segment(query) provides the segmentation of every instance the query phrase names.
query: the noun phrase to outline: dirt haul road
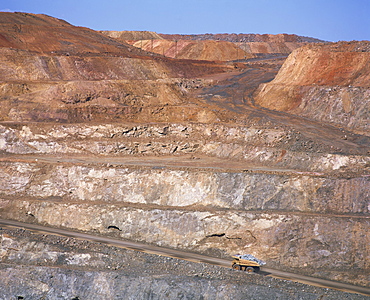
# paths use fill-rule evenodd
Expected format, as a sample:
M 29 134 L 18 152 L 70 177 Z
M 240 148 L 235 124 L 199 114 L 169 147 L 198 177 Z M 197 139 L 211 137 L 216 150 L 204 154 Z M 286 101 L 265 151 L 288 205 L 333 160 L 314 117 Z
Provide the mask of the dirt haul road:
M 102 243 L 117 247 L 140 251 L 153 254 L 181 259 L 199 263 L 204 263 L 216 265 L 229 268 L 231 267 L 231 260 L 222 259 L 214 257 L 192 253 L 161 247 L 130 241 L 126 241 L 105 237 L 73 231 L 31 224 L 10 220 L 0 219 L 0 225 L 4 227 L 11 227 L 22 228 L 43 233 L 44 233 L 69 237 Z M 361 287 L 343 283 L 290 273 L 264 267 L 261 267 L 261 274 L 267 276 L 300 282 L 306 284 L 339 290 L 352 293 L 356 293 L 368 296 L 370 296 L 370 289 L 365 287 Z

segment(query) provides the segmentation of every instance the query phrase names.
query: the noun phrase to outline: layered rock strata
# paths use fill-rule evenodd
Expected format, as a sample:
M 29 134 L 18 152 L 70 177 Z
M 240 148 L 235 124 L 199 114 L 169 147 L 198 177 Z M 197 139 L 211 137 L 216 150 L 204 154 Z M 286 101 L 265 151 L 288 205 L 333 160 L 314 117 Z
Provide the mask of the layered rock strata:
M 111 228 L 118 228 L 117 234 L 121 237 L 169 247 L 184 249 L 226 257 L 235 252 L 250 252 L 269 262 L 270 266 L 302 272 L 312 275 L 365 285 L 367 281 L 369 248 L 366 233 L 369 229 L 370 182 L 365 168 L 369 167 L 365 157 L 340 155 L 336 158 L 327 154 L 307 154 L 310 169 L 292 164 L 292 159 L 276 161 L 271 157 L 262 164 L 265 150 L 258 156 L 255 151 L 243 157 L 237 155 L 244 144 L 252 141 L 262 149 L 279 146 L 286 134 L 283 130 L 261 131 L 226 125 L 210 126 L 203 124 L 162 124 L 141 126 L 105 124 L 95 125 L 76 125 L 29 124 L 4 126 L 1 145 L 5 155 L 2 164 L 1 217 L 109 235 Z M 293 157 L 298 154 L 293 152 L 284 155 Z
M 161 37 L 167 40 L 178 41 L 182 40 L 193 41 L 214 41 L 231 42 L 238 46 L 240 50 L 250 54 L 273 54 L 271 53 L 289 54 L 294 50 L 308 43 L 314 43 L 323 42 L 322 40 L 289 34 L 278 34 L 274 35 L 270 34 L 200 34 L 189 35 L 169 34 L 160 34 Z
M 222 168 L 227 169 L 229 164 L 231 169 L 236 163 L 240 168 L 246 170 L 250 167 L 272 172 L 276 168 L 282 170 L 301 172 L 316 172 L 318 176 L 323 172 L 335 175 L 352 173 L 366 175 L 369 170 L 369 157 L 363 154 L 356 153 L 356 149 L 348 153 L 336 153 L 336 149 L 306 137 L 294 130 L 276 126 L 273 128 L 254 126 L 249 127 L 223 124 L 184 123 L 130 124 L 105 124 L 93 125 L 81 124 L 15 123 L 0 125 L 0 151 L 6 154 L 91 155 L 98 155 L 114 157 L 123 157 L 168 156 L 192 158 L 193 165 L 202 166 L 202 160 L 198 160 L 201 156 L 206 162 L 213 158 L 221 159 Z M 214 159 L 213 164 L 218 162 Z
M 0 12 L 0 69 L 1 121 L 35 121 L 78 122 L 111 120 L 140 122 L 145 121 L 205 121 L 215 120 L 214 113 L 201 106 L 197 108 L 197 103 L 185 103 L 185 97 L 188 89 L 197 88 L 210 83 L 197 78 L 207 75 L 226 72 L 233 70 L 233 66 L 211 62 L 201 62 L 172 60 L 142 51 L 126 43 L 118 41 L 90 29 L 74 26 L 66 22 L 43 15 Z
M 370 76 L 368 71 L 370 67 L 370 42 L 345 42 L 323 45 L 308 45 L 293 52 L 286 61 L 274 80 L 269 83 L 261 85 L 256 95 L 256 103 L 264 107 L 271 109 L 284 111 L 349 129 L 360 134 L 368 135 L 370 127 L 369 110 L 370 112 L 370 99 L 369 94 Z
M 227 61 L 248 59 L 256 57 L 250 49 L 257 50 L 249 45 L 243 48 L 244 45 L 239 45 L 231 42 L 221 41 L 205 41 L 183 40 L 176 41 L 161 39 L 157 39 L 144 40 L 129 42 L 130 44 L 143 50 L 163 55 L 169 57 L 181 59 L 189 59 L 215 61 Z
M 286 56 L 294 50 L 308 43 L 313 43 L 322 42 L 322 40 L 294 35 L 282 34 L 273 35 L 269 34 L 262 35 L 250 34 L 215 34 L 195 35 L 157 34 L 152 32 L 142 31 L 124 31 L 120 32 L 112 31 L 101 31 L 101 33 L 108 36 L 130 44 L 138 48 L 172 58 L 217 61 L 228 61 L 248 59 L 256 57 L 259 55 L 278 54 Z
M 168 170 L 156 170 L 156 167 L 139 169 L 118 166 L 108 167 L 84 165 L 77 166 L 19 162 L 1 165 L 4 171 L 1 210 L 2 217 L 53 226 L 109 234 L 111 228 L 117 228 L 119 237 L 170 247 L 223 256 L 242 251 L 252 253 L 269 262 L 269 266 L 290 270 L 295 269 L 307 273 L 362 285 L 368 284 L 369 254 L 367 234 L 370 224 L 368 218 L 370 198 L 368 178 L 336 179 L 299 176 L 292 177 L 280 175 L 200 172 Z M 344 191 L 352 196 L 343 199 Z M 358 199 L 352 198 L 355 193 Z
M 249 61 L 228 63 L 172 59 L 146 52 L 92 30 L 75 27 L 63 21 L 40 15 L 0 13 L 1 72 L 0 145 L 0 217 L 129 239 L 222 257 L 238 252 L 248 252 L 265 261 L 272 267 L 365 286 L 369 284 L 369 238 L 370 182 L 369 137 L 360 133 L 367 130 L 367 43 L 317 45 L 294 51 L 273 83 L 265 83 L 274 77 L 284 56 L 278 60 L 275 56 L 259 57 Z M 136 285 L 129 295 L 144 289 L 143 298 L 157 293 L 177 297 L 179 288 L 192 297 L 195 275 L 169 274 L 156 263 L 146 276 L 135 273 L 141 258 L 156 260 L 142 254 L 130 254 L 135 266 L 124 271 L 113 250 L 107 250 L 107 255 L 97 254 L 91 244 L 76 252 L 63 250 L 69 242 L 58 237 L 53 245 L 39 243 L 45 236 L 39 235 L 35 240 L 20 242 L 25 231 L 8 231 L 2 235 L 1 270 L 4 281 L 14 282 L 14 276 L 21 276 L 24 290 L 8 289 L 6 295 L 21 297 L 34 292 L 41 296 L 60 295 L 49 288 L 57 281 L 63 282 L 57 288 L 61 290 L 77 277 L 82 279 L 75 289 L 82 294 L 68 293 L 62 297 L 90 295 L 83 285 L 89 276 L 106 294 L 123 291 L 115 285 L 121 280 L 125 286 L 140 278 L 147 283 Z M 203 294 L 207 286 L 221 299 L 224 294 L 216 286 L 229 287 L 229 279 L 212 277 L 196 291 Z M 323 90 L 338 84 L 344 109 L 354 117 L 341 119 L 340 105 Z M 245 297 L 240 283 L 233 285 L 235 297 Z M 326 109 L 332 112 L 329 126 L 323 114 Z M 174 277 L 174 293 L 165 288 Z M 284 42 L 303 42 L 283 35 Z M 319 111 L 314 107 L 318 96 L 322 97 Z M 114 274 L 109 269 L 112 265 L 120 269 Z M 310 101 L 303 101 L 307 95 L 314 95 Z M 260 277 L 261 285 L 270 285 Z M 281 297 L 290 297 L 284 290 Z M 254 94 L 260 83 L 265 84 Z M 309 61 L 315 67 L 306 68 Z M 248 288 L 257 289 L 252 283 Z M 269 42 L 262 39 L 253 42 Z M 24 266 L 13 266 L 18 262 Z
M 366 296 L 346 293 L 267 277 L 250 275 L 237 271 L 219 267 L 195 263 L 106 246 L 99 244 L 62 237 L 33 234 L 20 230 L 1 230 L 0 236 L 2 247 L 0 254 L 0 284 L 2 288 L 0 299 L 91 299 L 104 300 L 108 298 L 115 299 L 224 299 L 230 297 L 237 299 L 247 298 L 258 299 L 323 299 L 329 300 L 342 299 L 366 299 Z

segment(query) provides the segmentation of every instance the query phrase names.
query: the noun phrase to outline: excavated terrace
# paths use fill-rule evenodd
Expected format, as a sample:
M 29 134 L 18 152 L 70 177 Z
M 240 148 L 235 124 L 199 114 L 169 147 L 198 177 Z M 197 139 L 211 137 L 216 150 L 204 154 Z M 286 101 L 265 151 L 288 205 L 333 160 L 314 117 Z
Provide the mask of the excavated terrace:
M 295 61 L 303 71 L 305 51 L 319 55 L 323 49 L 334 57 L 338 52 L 361 53 L 337 44 L 343 51 L 324 45 L 308 46 L 297 50 L 285 61 L 285 55 L 266 55 L 250 59 L 228 62 L 177 60 L 146 52 L 88 29 L 73 26 L 46 16 L 0 14 L 2 41 L 0 131 L 0 217 L 128 239 L 226 258 L 237 252 L 250 253 L 279 269 L 365 286 L 370 282 L 370 242 L 368 233 L 370 226 L 370 139 L 366 133 L 366 111 L 357 100 L 368 94 L 368 56 L 364 54 L 360 73 L 343 72 L 358 83 L 356 97 L 342 95 L 345 87 L 336 95 L 353 114 L 351 122 L 327 121 L 312 103 L 301 111 L 285 109 L 281 103 L 290 103 L 290 98 L 281 96 L 282 92 L 264 94 L 267 89 L 278 89 L 290 79 L 284 75 Z M 132 286 L 134 281 L 139 283 L 132 291 L 131 297 L 142 288 L 144 298 L 153 293 L 179 296 L 172 291 L 180 287 L 188 296 L 196 282 L 203 284 L 194 294 L 204 293 L 207 285 L 220 299 L 224 294 L 215 286 L 225 286 L 235 298 L 246 295 L 250 289 L 266 288 L 265 300 L 286 297 L 302 288 L 299 284 L 275 283 L 266 278 L 249 279 L 235 271 L 214 269 L 177 261 L 179 269 L 165 259 L 58 237 L 35 235 L 15 229 L 1 231 L 1 277 L 11 282 L 18 276 L 25 278 L 24 294 L 33 288 L 41 295 L 49 293 L 55 278 L 64 277 L 57 286 L 60 291 L 75 277 L 82 283 L 75 290 L 88 295 L 81 287 L 89 276 L 102 285 L 102 292 L 122 294 L 117 278 Z M 39 37 L 49 30 L 49 26 L 58 31 L 72 44 L 62 43 L 54 36 L 44 48 Z M 310 288 L 302 297 L 334 299 L 339 296 Z M 28 41 L 34 34 L 38 42 L 27 48 L 21 43 L 17 46 L 15 36 Z M 306 79 L 304 75 L 292 85 L 299 89 Z M 76 31 L 80 37 L 78 43 L 70 36 Z M 248 285 L 238 292 L 245 279 Z M 197 276 L 190 272 L 192 268 L 199 271 Z M 144 275 L 138 273 L 138 268 L 146 270 Z M 49 280 L 40 280 L 42 272 Z M 84 41 L 84 48 L 79 47 L 80 39 Z M 121 258 L 131 265 L 119 263 Z

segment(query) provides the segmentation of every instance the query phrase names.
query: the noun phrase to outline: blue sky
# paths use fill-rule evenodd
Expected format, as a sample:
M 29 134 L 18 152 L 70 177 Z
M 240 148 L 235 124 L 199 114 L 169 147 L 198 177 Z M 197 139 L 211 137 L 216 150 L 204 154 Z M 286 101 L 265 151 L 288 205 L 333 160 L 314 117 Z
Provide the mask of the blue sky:
M 182 34 L 203 33 L 269 33 L 273 34 L 286 33 L 314 37 L 329 41 L 349 40 L 370 40 L 370 0 L 156 0 L 14 0 L 0 0 L 0 11 L 18 11 L 36 13 L 42 13 L 65 20 L 73 25 L 86 27 L 97 30 L 147 30 L 162 33 L 178 33 Z

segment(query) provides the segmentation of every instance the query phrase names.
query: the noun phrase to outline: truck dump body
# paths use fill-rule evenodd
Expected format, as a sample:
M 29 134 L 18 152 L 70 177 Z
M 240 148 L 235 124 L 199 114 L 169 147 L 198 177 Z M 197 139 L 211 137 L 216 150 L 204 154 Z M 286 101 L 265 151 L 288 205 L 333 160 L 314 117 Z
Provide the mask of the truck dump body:
M 250 272 L 258 272 L 261 266 L 265 264 L 266 263 L 249 254 L 243 255 L 238 255 L 240 254 L 232 256 L 234 258 L 232 262 L 232 268 L 235 269 L 244 270 Z

